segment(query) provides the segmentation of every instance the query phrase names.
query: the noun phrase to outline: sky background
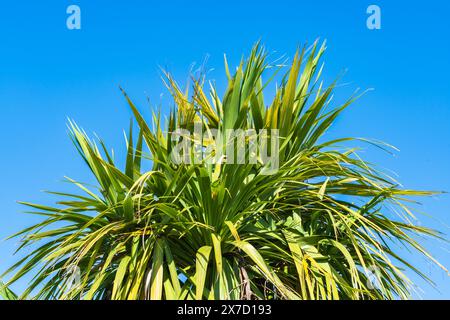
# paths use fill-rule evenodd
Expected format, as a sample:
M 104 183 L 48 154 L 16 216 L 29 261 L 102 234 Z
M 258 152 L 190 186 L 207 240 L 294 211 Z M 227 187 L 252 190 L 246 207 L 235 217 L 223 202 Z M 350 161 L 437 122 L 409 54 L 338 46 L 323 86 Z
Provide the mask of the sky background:
M 207 57 L 208 78 L 216 80 L 219 88 L 224 88 L 223 54 L 227 53 L 230 65 L 235 66 L 243 54 L 248 53 L 253 43 L 260 38 L 274 58 L 285 54 L 291 58 L 298 46 L 318 39 L 327 39 L 324 78 L 328 83 L 347 69 L 335 99 L 343 99 L 356 89 L 375 88 L 345 112 L 330 130 L 328 137 L 347 136 L 375 138 L 399 147 L 400 151 L 393 156 L 368 147 L 360 154 L 366 159 L 394 172 L 406 188 L 450 191 L 450 18 L 450 1 L 425 1 L 293 1 L 104 1 L 45 1 L 1 0 L 0 5 L 0 165 L 1 171 L 0 216 L 0 274 L 16 260 L 11 254 L 18 243 L 17 239 L 2 241 L 9 235 L 35 222 L 38 218 L 21 213 L 25 208 L 17 204 L 17 200 L 49 204 L 55 199 L 41 190 L 67 190 L 68 186 L 61 181 L 65 175 L 81 181 L 92 181 L 87 168 L 77 154 L 67 134 L 66 118 L 72 118 L 90 133 L 98 133 L 119 156 L 124 149 L 123 129 L 127 128 L 131 114 L 117 86 L 122 86 L 147 115 L 148 111 L 147 95 L 153 108 L 160 106 L 165 113 L 170 105 L 167 92 L 160 79 L 160 66 L 170 71 L 180 83 L 184 83 L 193 65 L 198 67 Z M 437 290 L 410 273 L 412 280 L 423 290 L 413 296 L 431 299 L 450 299 L 450 276 L 420 257 L 409 257 L 421 270 L 435 281 Z M 420 223 L 443 231 L 448 239 L 450 220 L 450 195 L 446 194 L 422 200 L 418 208 L 434 217 L 420 216 Z M 444 266 L 450 267 L 449 244 L 424 239 L 423 243 Z M 371 3 L 381 7 L 382 30 L 368 30 L 366 26 L 366 9 Z M 81 30 L 68 30 L 66 26 L 66 9 L 71 3 L 81 7 Z M 19 281 L 12 288 L 20 292 L 26 285 L 26 281 Z

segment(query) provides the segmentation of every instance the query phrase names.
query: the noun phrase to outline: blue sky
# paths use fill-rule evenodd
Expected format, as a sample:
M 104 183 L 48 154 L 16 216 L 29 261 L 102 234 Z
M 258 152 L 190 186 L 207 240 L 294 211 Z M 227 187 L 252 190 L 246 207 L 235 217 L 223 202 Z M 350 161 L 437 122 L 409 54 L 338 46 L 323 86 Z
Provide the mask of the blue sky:
M 365 158 L 395 172 L 405 187 L 412 188 L 450 191 L 450 82 L 448 76 L 450 72 L 450 5 L 448 1 L 328 1 L 186 1 L 112 1 L 100 0 L 42 1 L 4 0 L 0 6 L 0 115 L 2 185 L 0 195 L 0 239 L 32 223 L 36 218 L 21 213 L 23 208 L 15 202 L 21 200 L 50 204 L 53 199 L 39 190 L 64 190 L 68 187 L 60 181 L 64 175 L 83 181 L 91 181 L 88 171 L 67 137 L 66 117 L 73 118 L 89 132 L 95 132 L 120 154 L 124 146 L 122 130 L 127 127 L 131 114 L 118 88 L 122 85 L 141 108 L 147 108 L 146 95 L 154 106 L 162 105 L 162 110 L 167 111 L 167 92 L 160 80 L 159 66 L 169 69 L 181 83 L 185 80 L 192 64 L 200 65 L 208 55 L 209 78 L 224 83 L 223 54 L 227 53 L 230 64 L 235 65 L 257 39 L 261 39 L 269 51 L 292 56 L 297 46 L 318 38 L 328 40 L 324 77 L 328 81 L 347 69 L 336 99 L 344 97 L 357 88 L 375 88 L 342 115 L 330 131 L 330 136 L 353 136 L 375 138 L 391 143 L 402 150 L 393 157 L 368 147 L 362 154 Z M 450 222 L 450 196 L 446 194 L 423 200 L 419 208 L 434 217 L 420 216 L 421 223 L 439 229 L 448 235 Z M 439 292 L 412 275 L 412 279 L 422 287 L 424 298 L 450 299 L 450 277 L 421 258 L 411 257 L 413 261 L 436 282 Z M 424 244 L 445 266 L 450 267 L 450 245 L 426 240 Z M 367 30 L 366 25 L 366 9 L 371 3 L 381 7 L 382 30 Z M 73 3 L 81 7 L 81 30 L 68 30 L 66 26 L 66 8 Z M 10 256 L 18 241 L 0 242 L 0 271 L 4 271 L 16 259 Z M 27 284 L 18 282 L 13 288 L 20 291 Z

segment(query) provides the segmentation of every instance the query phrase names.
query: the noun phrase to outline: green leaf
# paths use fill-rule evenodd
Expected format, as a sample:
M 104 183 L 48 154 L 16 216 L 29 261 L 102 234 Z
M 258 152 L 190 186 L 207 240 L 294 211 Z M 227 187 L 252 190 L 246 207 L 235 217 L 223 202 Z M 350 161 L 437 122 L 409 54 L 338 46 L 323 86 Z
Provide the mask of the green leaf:
M 210 254 L 212 249 L 211 246 L 203 246 L 197 251 L 196 258 L 196 265 L 195 282 L 196 292 L 195 296 L 196 300 L 201 300 L 204 294 L 204 290 L 207 273 L 207 269 L 209 261 Z

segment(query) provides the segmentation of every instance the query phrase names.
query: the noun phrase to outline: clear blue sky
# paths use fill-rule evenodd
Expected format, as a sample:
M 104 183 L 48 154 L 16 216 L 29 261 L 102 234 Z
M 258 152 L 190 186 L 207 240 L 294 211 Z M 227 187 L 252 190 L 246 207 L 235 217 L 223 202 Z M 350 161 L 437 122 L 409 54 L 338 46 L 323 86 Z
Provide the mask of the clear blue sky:
M 77 155 L 67 135 L 65 124 L 67 116 L 73 118 L 89 132 L 96 132 L 119 154 L 123 149 L 122 129 L 126 128 L 131 114 L 117 86 L 122 85 L 139 105 L 144 108 L 147 94 L 154 106 L 166 101 L 167 92 L 160 81 L 159 66 L 167 67 L 181 83 L 187 76 L 192 63 L 200 63 L 209 55 L 210 78 L 223 81 L 223 53 L 227 53 L 232 65 L 261 37 L 268 50 L 292 56 L 298 45 L 320 38 L 328 41 L 325 76 L 329 82 L 344 69 L 348 69 L 344 81 L 347 85 L 338 90 L 337 97 L 346 95 L 358 87 L 375 89 L 351 107 L 331 129 L 330 136 L 359 136 L 384 140 L 402 150 L 393 157 L 369 148 L 361 155 L 395 172 L 405 187 L 412 188 L 450 191 L 450 18 L 450 3 L 444 0 L 412 1 L 361 0 L 347 1 L 187 1 L 147 1 L 65 0 L 43 1 L 3 0 L 0 6 L 0 116 L 1 149 L 0 239 L 37 220 L 20 212 L 24 209 L 15 202 L 21 200 L 49 204 L 54 199 L 39 190 L 63 190 L 68 187 L 60 180 L 65 175 L 84 181 L 90 181 L 87 169 Z M 424 200 L 420 208 L 435 218 L 421 217 L 422 223 L 439 229 L 448 235 L 450 222 L 450 195 L 444 195 Z M 413 276 L 415 283 L 422 286 L 424 298 L 450 298 L 450 277 L 421 258 L 411 259 L 436 282 L 439 292 Z M 382 12 L 382 30 L 369 31 L 366 27 L 366 7 L 371 4 L 380 5 Z M 74 3 L 81 7 L 82 30 L 66 29 L 66 7 Z M 424 244 L 445 266 L 450 267 L 449 245 L 427 240 Z M 15 240 L 0 243 L 0 271 L 4 271 L 15 259 L 10 254 L 17 244 Z M 26 284 L 22 282 L 13 287 L 20 291 Z

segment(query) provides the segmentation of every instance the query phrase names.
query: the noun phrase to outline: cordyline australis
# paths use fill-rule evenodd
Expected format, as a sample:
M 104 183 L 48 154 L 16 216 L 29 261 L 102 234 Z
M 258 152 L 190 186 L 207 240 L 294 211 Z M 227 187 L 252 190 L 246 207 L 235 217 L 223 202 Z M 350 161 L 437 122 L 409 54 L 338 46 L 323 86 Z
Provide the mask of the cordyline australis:
M 264 97 L 265 88 L 284 67 L 266 63 L 267 54 L 258 43 L 231 75 L 225 59 L 228 86 L 222 99 L 212 84 L 204 89 L 204 76 L 192 81 L 192 91 L 183 91 L 168 73 L 164 78 L 176 104 L 164 128 L 158 114 L 153 113 L 152 125 L 148 124 L 125 93 L 139 130 L 137 136 L 129 126 L 125 170 L 119 169 L 102 141 L 94 142 L 73 122 L 69 121 L 70 136 L 98 183 L 97 190 L 68 178 L 81 192 L 74 194 L 51 192 L 61 198 L 55 207 L 24 203 L 46 219 L 13 235 L 23 237 L 18 251 L 30 245 L 30 252 L 4 273 L 11 277 L 0 292 L 7 298 L 17 298 L 7 287 L 30 272 L 33 276 L 27 288 L 18 298 L 33 299 L 392 299 L 409 297 L 412 284 L 403 272 L 409 268 L 426 279 L 425 275 L 397 254 L 388 243 L 399 242 L 438 264 L 415 239 L 419 235 L 440 237 L 439 232 L 411 223 L 413 215 L 407 205 L 413 196 L 427 196 L 432 192 L 401 189 L 399 184 L 358 157 L 353 149 L 344 149 L 336 145 L 351 141 L 375 144 L 383 148 L 388 145 L 362 139 L 346 138 L 326 141 L 323 136 L 339 114 L 359 96 L 353 95 L 342 105 L 332 107 L 331 98 L 336 82 L 325 88 L 320 78 L 322 69 L 320 61 L 326 46 L 316 44 L 298 51 L 268 106 Z M 267 174 L 269 164 L 257 157 L 257 162 L 238 164 L 225 161 L 173 163 L 170 153 L 179 141 L 169 134 L 180 128 L 191 131 L 199 122 L 204 133 L 216 129 L 225 146 L 235 143 L 234 138 L 220 133 L 230 129 L 279 131 L 279 147 L 269 151 L 278 155 L 278 168 Z M 140 165 L 147 161 L 153 168 L 145 173 Z M 200 150 L 208 148 L 210 141 L 202 138 Z M 78 273 L 77 280 L 67 275 L 75 269 Z M 249 147 L 244 154 L 249 159 Z M 194 157 L 193 149 L 187 156 Z

